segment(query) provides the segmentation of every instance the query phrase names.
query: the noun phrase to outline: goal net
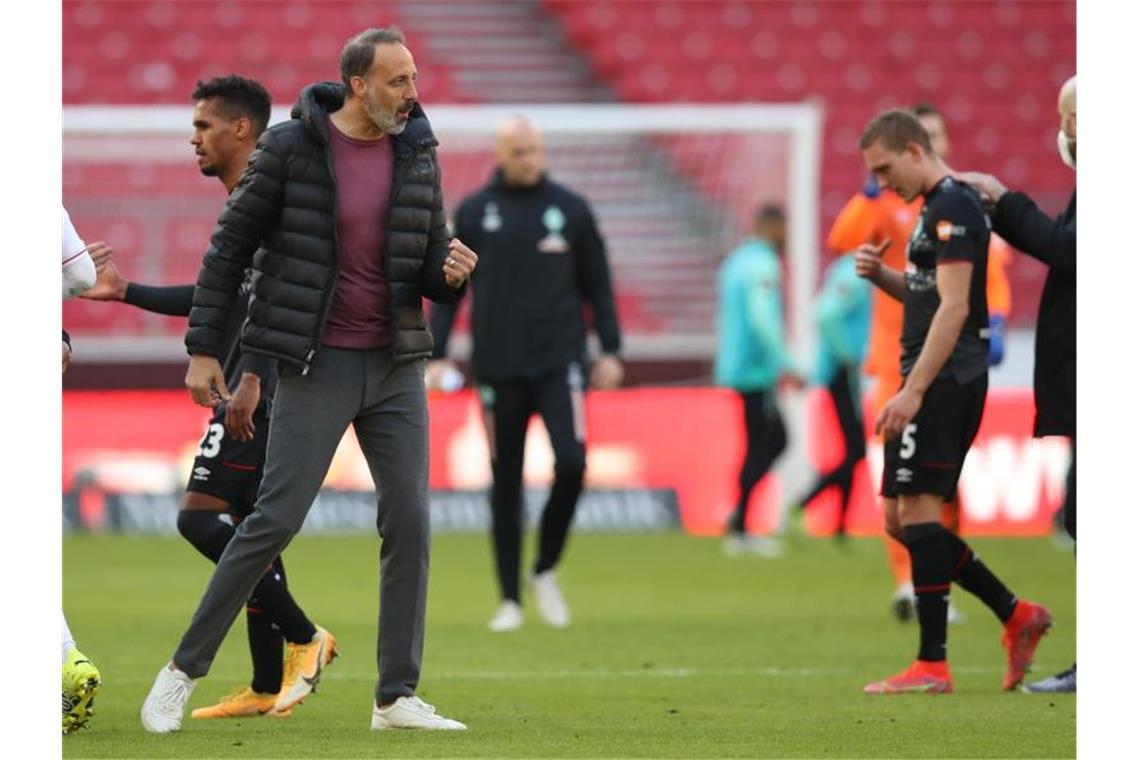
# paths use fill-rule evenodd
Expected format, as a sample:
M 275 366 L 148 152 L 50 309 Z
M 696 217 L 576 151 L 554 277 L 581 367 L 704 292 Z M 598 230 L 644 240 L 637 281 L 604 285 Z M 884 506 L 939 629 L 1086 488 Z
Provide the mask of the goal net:
M 764 203 L 782 203 L 789 214 L 787 309 L 795 353 L 806 363 L 814 342 L 808 314 L 818 272 L 819 188 L 822 112 L 815 104 L 671 105 L 430 105 L 425 108 L 438 138 L 447 210 L 487 181 L 492 171 L 494 128 L 507 116 L 526 115 L 545 136 L 550 176 L 584 195 L 593 206 L 608 249 L 628 359 L 711 359 L 715 350 L 716 269 L 722 257 L 750 231 L 753 212 Z M 191 108 L 178 106 L 130 107 L 74 106 L 64 108 L 64 201 L 86 240 L 104 239 L 114 247 L 121 271 L 130 279 L 155 284 L 192 283 L 225 194 L 218 180 L 200 176 L 189 141 Z M 83 359 L 90 361 L 183 361 L 184 320 L 76 301 L 65 304 L 65 324 L 84 339 Z M 466 320 L 461 315 L 452 352 L 461 359 L 468 351 Z M 272 122 L 288 118 L 287 109 L 276 108 Z

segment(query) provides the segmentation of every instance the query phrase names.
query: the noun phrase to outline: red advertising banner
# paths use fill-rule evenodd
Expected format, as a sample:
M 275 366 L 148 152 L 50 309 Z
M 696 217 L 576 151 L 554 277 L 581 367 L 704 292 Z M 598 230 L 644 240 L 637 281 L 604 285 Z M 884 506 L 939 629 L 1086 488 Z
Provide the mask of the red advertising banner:
M 671 489 L 676 493 L 683 527 L 694 534 L 719 534 L 736 497 L 736 478 L 744 447 L 740 402 L 733 392 L 712 388 L 644 389 L 591 393 L 587 403 L 588 466 L 586 486 L 601 489 Z M 63 489 L 85 484 L 114 492 L 171 492 L 183 488 L 208 417 L 181 391 L 69 392 L 64 394 Z M 1032 536 L 1045 533 L 1062 498 L 1069 454 L 1066 440 L 1030 438 L 1033 409 L 1029 390 L 991 390 L 981 431 L 966 463 L 960 487 L 964 533 Z M 490 466 L 481 409 L 472 391 L 430 396 L 432 490 L 478 490 L 490 485 Z M 815 390 L 807 396 L 807 431 L 790 430 L 790 435 L 807 434 L 810 463 L 817 469 L 832 466 L 842 456 L 842 443 L 829 399 Z M 877 489 L 882 456 L 879 442 L 870 442 L 868 461 L 858 468 L 848 524 L 851 534 L 879 533 L 881 517 L 873 489 Z M 339 447 L 325 486 L 349 491 L 372 489 L 369 471 L 351 431 Z M 540 487 L 549 483 L 554 458 L 542 424 L 536 417 L 529 430 L 524 476 L 527 486 Z M 751 530 L 767 532 L 777 524 L 781 504 L 795 495 L 783 493 L 776 475 L 762 481 L 754 496 Z M 839 503 L 836 493 L 825 493 L 809 506 L 807 524 L 811 531 L 826 534 L 834 528 Z

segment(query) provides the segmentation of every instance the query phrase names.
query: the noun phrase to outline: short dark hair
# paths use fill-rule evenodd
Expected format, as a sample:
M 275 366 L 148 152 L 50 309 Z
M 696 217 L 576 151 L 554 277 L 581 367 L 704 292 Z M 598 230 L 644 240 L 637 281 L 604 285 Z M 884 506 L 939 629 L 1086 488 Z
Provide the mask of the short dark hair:
M 929 154 L 933 152 L 929 136 L 916 116 L 908 110 L 891 109 L 876 116 L 867 124 L 860 140 L 860 150 L 866 150 L 878 141 L 885 148 L 894 152 L 903 152 L 907 145 L 913 142 L 918 143 L 925 153 Z
M 226 115 L 233 119 L 245 117 L 250 119 L 254 138 L 258 138 L 268 125 L 271 108 L 271 98 L 265 87 L 255 80 L 235 75 L 229 75 L 214 78 L 204 82 L 199 80 L 191 96 L 192 101 L 218 98 Z
M 385 28 L 370 28 L 356 35 L 345 44 L 340 57 L 340 73 L 345 87 L 351 90 L 351 78 L 355 76 L 365 76 L 372 66 L 376 45 L 394 43 L 405 44 L 405 36 L 399 28 L 393 26 Z
M 758 224 L 777 223 L 782 223 L 786 221 L 785 211 L 781 205 L 776 203 L 768 203 L 759 207 L 754 218 Z
M 921 101 L 914 104 L 910 109 L 915 116 L 920 118 L 928 116 L 936 116 L 943 119 L 942 113 L 933 105 L 926 101 Z

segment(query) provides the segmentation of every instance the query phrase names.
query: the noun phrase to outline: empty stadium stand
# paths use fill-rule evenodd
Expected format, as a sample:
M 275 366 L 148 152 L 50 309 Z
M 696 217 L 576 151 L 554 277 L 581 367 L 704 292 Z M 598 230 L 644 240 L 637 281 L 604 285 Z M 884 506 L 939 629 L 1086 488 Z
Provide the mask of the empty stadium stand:
M 1029 190 L 1050 210 L 1062 207 L 1074 179 L 1055 157 L 1055 93 L 1075 66 L 1075 4 L 1071 2 L 739 2 L 575 2 L 568 0 L 412 2 L 209 0 L 203 2 L 63 0 L 63 100 L 65 104 L 185 104 L 196 80 L 234 71 L 262 79 L 278 103 L 290 103 L 304 83 L 337 78 L 336 59 L 344 40 L 365 26 L 400 25 L 416 55 L 425 107 L 444 102 L 753 102 L 820 100 L 826 108 L 821 228 L 826 226 L 863 177 L 856 141 L 863 124 L 877 109 L 928 100 L 944 109 L 954 140 L 953 166 L 988 169 Z M 624 320 L 633 333 L 707 333 L 711 325 L 716 255 L 701 231 L 722 222 L 712 187 L 690 165 L 698 154 L 669 145 L 646 146 L 618 138 L 555 141 L 550 146 L 552 173 L 593 199 L 610 244 Z M 222 196 L 217 181 L 198 176 L 187 149 L 185 164 L 64 163 L 64 196 L 87 239 L 110 239 L 131 276 L 169 282 L 192 280 Z M 180 321 L 72 302 L 65 307 L 65 319 L 81 333 L 149 336 L 178 335 Z M 486 158 L 443 152 L 445 191 L 450 204 L 488 173 Z M 1011 274 L 1015 291 L 1015 324 L 1031 324 L 1042 274 L 1037 264 L 1017 256 Z M 630 161 L 661 178 L 651 187 L 630 188 Z

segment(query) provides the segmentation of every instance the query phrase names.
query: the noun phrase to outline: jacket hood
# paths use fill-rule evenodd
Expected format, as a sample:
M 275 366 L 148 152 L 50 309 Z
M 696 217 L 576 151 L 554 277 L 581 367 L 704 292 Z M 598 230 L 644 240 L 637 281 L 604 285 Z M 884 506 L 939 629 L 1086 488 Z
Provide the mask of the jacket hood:
M 340 109 L 344 105 L 345 87 L 341 82 L 321 82 L 304 87 L 291 111 L 291 118 L 300 120 L 317 133 L 323 141 L 328 142 L 326 119 L 328 115 Z M 410 114 L 407 125 L 402 133 L 393 137 L 397 142 L 413 146 L 433 147 L 438 145 L 430 124 L 420 104 L 416 101 Z

